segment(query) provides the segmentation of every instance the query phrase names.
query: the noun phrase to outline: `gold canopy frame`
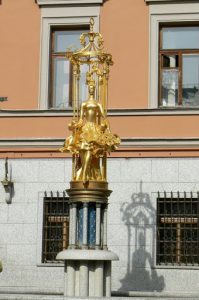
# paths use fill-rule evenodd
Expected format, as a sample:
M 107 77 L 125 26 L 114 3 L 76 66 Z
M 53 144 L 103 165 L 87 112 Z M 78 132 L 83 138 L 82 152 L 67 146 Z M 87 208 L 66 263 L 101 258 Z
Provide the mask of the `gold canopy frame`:
M 83 48 L 77 51 L 71 53 L 67 53 L 67 57 L 70 61 L 72 65 L 72 79 L 73 84 L 72 89 L 73 111 L 73 117 L 72 121 L 69 125 L 69 129 L 72 131 L 72 135 L 65 140 L 64 146 L 60 149 L 62 152 L 69 151 L 72 153 L 73 159 L 73 168 L 72 181 L 83 181 L 84 184 L 90 181 L 101 181 L 106 182 L 107 178 L 106 169 L 107 154 L 116 149 L 120 142 L 119 136 L 111 133 L 109 123 L 107 119 L 108 93 L 108 85 L 110 66 L 113 65 L 112 55 L 104 51 L 102 34 L 93 32 L 94 20 L 92 17 L 90 20 L 90 32 L 84 33 L 80 36 L 80 41 Z M 80 87 L 81 67 L 85 65 L 88 66 L 88 70 L 86 74 L 86 84 L 88 87 L 88 100 L 80 99 Z

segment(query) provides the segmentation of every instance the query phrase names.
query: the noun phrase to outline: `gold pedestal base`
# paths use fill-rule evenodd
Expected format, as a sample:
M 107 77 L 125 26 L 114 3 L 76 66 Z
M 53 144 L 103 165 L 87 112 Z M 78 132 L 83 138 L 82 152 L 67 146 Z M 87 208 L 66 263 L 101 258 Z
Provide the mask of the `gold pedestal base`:
M 70 185 L 70 189 L 66 190 L 69 196 L 71 202 L 91 202 L 106 203 L 108 202 L 108 198 L 112 191 L 108 189 L 108 182 L 90 181 L 85 185 L 82 181 L 71 181 Z

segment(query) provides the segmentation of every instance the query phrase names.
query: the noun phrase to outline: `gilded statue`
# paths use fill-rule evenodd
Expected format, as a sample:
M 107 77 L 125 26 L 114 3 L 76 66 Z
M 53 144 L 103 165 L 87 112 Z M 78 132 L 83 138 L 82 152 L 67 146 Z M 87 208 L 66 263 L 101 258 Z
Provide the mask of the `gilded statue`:
M 81 104 L 79 120 L 74 120 L 69 124 L 69 128 L 72 132 L 72 135 L 68 137 L 65 141 L 63 148 L 59 149 L 63 152 L 70 151 L 74 155 L 78 157 L 76 168 L 76 175 L 74 180 L 78 181 L 82 181 L 85 183 L 91 180 L 99 181 L 103 181 L 104 179 L 102 175 L 100 159 L 104 157 L 108 153 L 115 150 L 120 142 L 120 138 L 116 134 L 112 134 L 110 130 L 109 122 L 105 116 L 104 111 L 102 106 L 99 102 L 95 100 L 95 81 L 91 78 L 88 83 L 88 99 Z

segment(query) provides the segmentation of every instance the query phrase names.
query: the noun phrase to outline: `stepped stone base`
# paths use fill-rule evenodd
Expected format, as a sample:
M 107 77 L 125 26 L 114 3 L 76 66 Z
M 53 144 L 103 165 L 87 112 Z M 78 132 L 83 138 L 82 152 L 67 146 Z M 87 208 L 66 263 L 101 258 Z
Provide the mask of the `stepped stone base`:
M 65 250 L 59 253 L 56 258 L 59 260 L 65 260 L 65 290 L 64 294 L 66 298 L 75 296 L 87 298 L 88 297 L 99 297 L 99 298 L 104 296 L 109 297 L 111 296 L 111 261 L 118 260 L 118 256 L 114 253 L 110 251 L 104 250 L 85 250 L 73 249 L 75 250 L 68 249 L 70 250 Z

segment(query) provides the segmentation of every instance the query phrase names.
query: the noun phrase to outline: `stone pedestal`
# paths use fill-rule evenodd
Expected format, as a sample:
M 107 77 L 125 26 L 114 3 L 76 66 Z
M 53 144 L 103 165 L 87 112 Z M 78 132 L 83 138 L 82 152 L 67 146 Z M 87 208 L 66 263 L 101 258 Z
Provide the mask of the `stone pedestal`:
M 111 297 L 111 262 L 114 260 L 118 260 L 118 256 L 107 249 L 107 219 L 108 197 L 111 192 L 108 188 L 107 182 L 100 182 L 90 181 L 86 186 L 80 181 L 71 181 L 71 188 L 67 192 L 69 196 L 70 208 L 70 214 L 69 245 L 68 249 L 61 252 L 57 255 L 57 260 L 65 260 L 65 297 Z
M 57 256 L 57 259 L 65 261 L 65 297 L 111 297 L 111 261 L 118 260 L 118 256 L 112 252 L 105 250 L 86 250 L 71 249 L 60 252 Z

